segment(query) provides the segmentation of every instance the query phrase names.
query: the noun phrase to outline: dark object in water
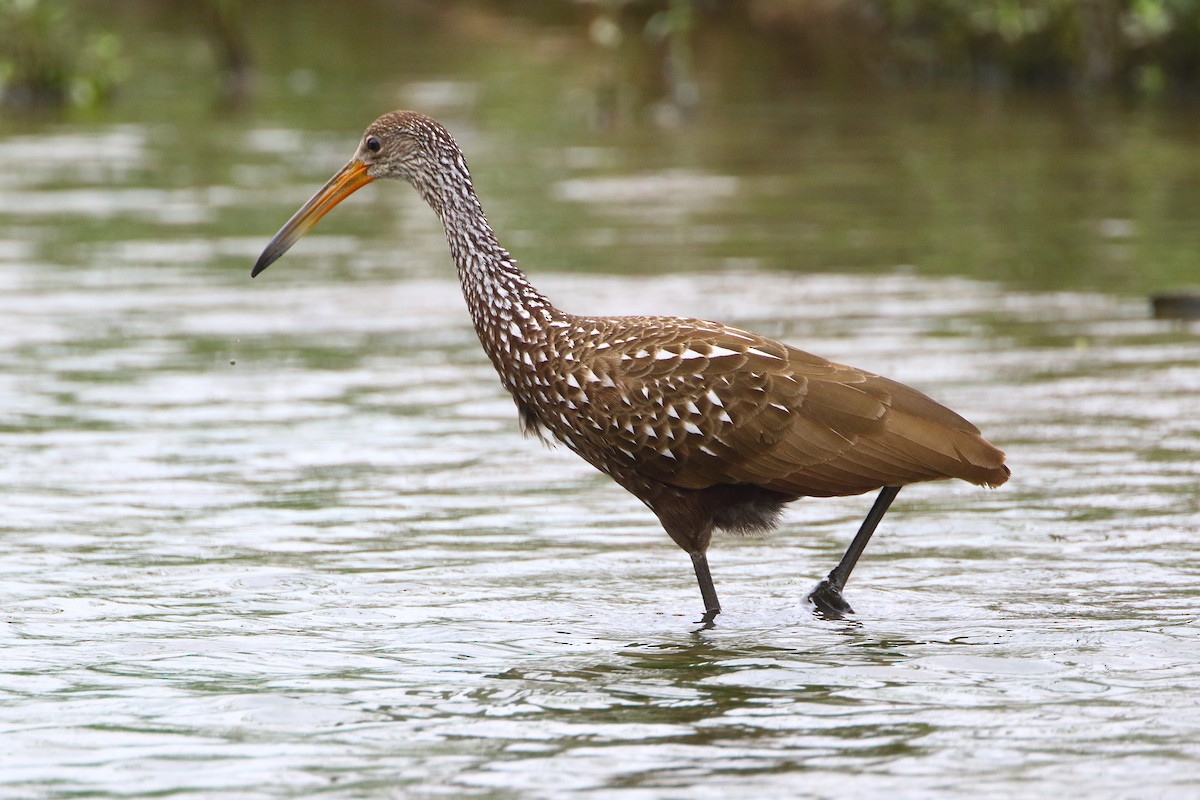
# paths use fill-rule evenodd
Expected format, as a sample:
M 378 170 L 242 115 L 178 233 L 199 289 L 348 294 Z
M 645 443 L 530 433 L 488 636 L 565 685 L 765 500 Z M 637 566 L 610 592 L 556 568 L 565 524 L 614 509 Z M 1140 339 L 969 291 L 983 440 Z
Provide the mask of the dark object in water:
M 1200 292 L 1180 292 L 1172 294 L 1157 294 L 1151 296 L 1152 315 L 1155 319 L 1200 320 Z

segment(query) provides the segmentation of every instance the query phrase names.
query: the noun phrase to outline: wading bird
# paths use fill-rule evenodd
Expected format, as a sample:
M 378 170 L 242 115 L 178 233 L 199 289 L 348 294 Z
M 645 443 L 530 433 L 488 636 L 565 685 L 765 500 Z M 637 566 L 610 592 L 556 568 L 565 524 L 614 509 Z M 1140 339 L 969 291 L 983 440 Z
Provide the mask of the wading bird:
M 501 244 L 485 218 L 461 150 L 449 132 L 435 120 L 415 112 L 398 111 L 380 117 L 365 130 L 354 157 L 296 212 L 267 246 L 251 272 L 255 277 L 274 262 L 336 204 L 374 179 L 403 179 L 412 185 L 441 220 L 478 339 L 515 402 L 524 433 L 554 437 L 651 508 L 672 540 L 690 555 L 705 607 L 703 622 L 709 626 L 720 610 L 706 555 L 714 531 L 753 532 L 773 529 L 785 504 L 803 497 L 849 496 L 879 490 L 878 497 L 841 561 L 807 596 L 820 612 L 832 618 L 853 611 L 841 595 L 847 578 L 899 489 L 909 483 L 955 478 L 995 488 L 1009 479 L 1003 453 L 987 442 L 973 424 L 912 388 L 855 368 L 838 364 L 743 329 L 700 319 L 653 316 L 582 317 L 559 310 L 535 288 Z

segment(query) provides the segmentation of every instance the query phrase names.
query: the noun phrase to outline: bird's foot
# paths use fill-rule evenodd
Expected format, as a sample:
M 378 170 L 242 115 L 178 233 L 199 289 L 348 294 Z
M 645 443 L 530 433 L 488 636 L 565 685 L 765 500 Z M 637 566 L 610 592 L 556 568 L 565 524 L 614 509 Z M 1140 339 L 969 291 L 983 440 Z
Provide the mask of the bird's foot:
M 697 630 L 708 630 L 715 627 L 715 619 L 720 613 L 720 608 L 714 609 L 707 609 L 702 617 L 698 622 L 702 626 Z
M 819 582 L 815 588 L 807 595 L 807 600 L 813 604 L 817 613 L 827 619 L 843 619 L 845 615 L 854 613 L 852 608 L 843 597 L 839 586 L 827 577 Z

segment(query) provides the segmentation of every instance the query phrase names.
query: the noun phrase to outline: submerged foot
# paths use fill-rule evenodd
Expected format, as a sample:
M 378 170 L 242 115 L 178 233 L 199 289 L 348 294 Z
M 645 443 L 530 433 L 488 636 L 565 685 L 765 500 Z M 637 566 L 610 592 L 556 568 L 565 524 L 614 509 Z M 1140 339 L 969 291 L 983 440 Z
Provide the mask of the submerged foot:
M 843 597 L 840 588 L 827 577 L 819 582 L 817 586 L 807 595 L 807 600 L 813 604 L 820 615 L 828 619 L 843 619 L 845 615 L 854 613 L 852 608 Z
M 720 614 L 720 608 L 706 610 L 702 618 L 698 622 L 701 626 L 700 630 L 707 630 L 711 629 L 715 626 L 714 622 L 716 617 Z

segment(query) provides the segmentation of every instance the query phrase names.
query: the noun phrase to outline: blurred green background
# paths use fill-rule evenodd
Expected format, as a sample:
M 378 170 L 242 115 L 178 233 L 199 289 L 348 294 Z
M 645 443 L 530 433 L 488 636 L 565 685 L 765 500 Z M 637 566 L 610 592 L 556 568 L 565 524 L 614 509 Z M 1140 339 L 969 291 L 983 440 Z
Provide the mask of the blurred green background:
M 0 202 L 0 222 L 45 260 L 61 266 L 94 265 L 106 242 L 268 236 L 350 152 L 362 127 L 395 106 L 418 108 L 442 119 L 463 140 L 489 214 L 503 239 L 530 270 L 663 272 L 742 268 L 851 272 L 901 270 L 997 279 L 1024 287 L 1150 293 L 1197 283 L 1200 218 L 1200 3 L 1189 0 L 1000 1 L 932 0 L 364 0 L 352 4 L 285 0 L 108 0 L 103 3 L 0 0 L 0 80 L 5 85 L 0 137 L 19 158 L 6 159 L 8 202 Z M 31 212 L 26 194 L 93 186 L 102 207 L 106 190 L 186 191 L 200 208 L 170 221 L 139 208 L 131 191 L 107 213 L 54 213 L 54 196 Z M 323 223 L 319 232 L 356 236 L 365 250 L 412 248 L 386 227 L 395 209 L 364 203 Z M 40 135 L 119 131 L 137 138 L 139 155 L 119 164 L 103 151 L 68 159 L 34 144 Z M 243 269 L 242 253 L 225 253 L 200 266 Z

